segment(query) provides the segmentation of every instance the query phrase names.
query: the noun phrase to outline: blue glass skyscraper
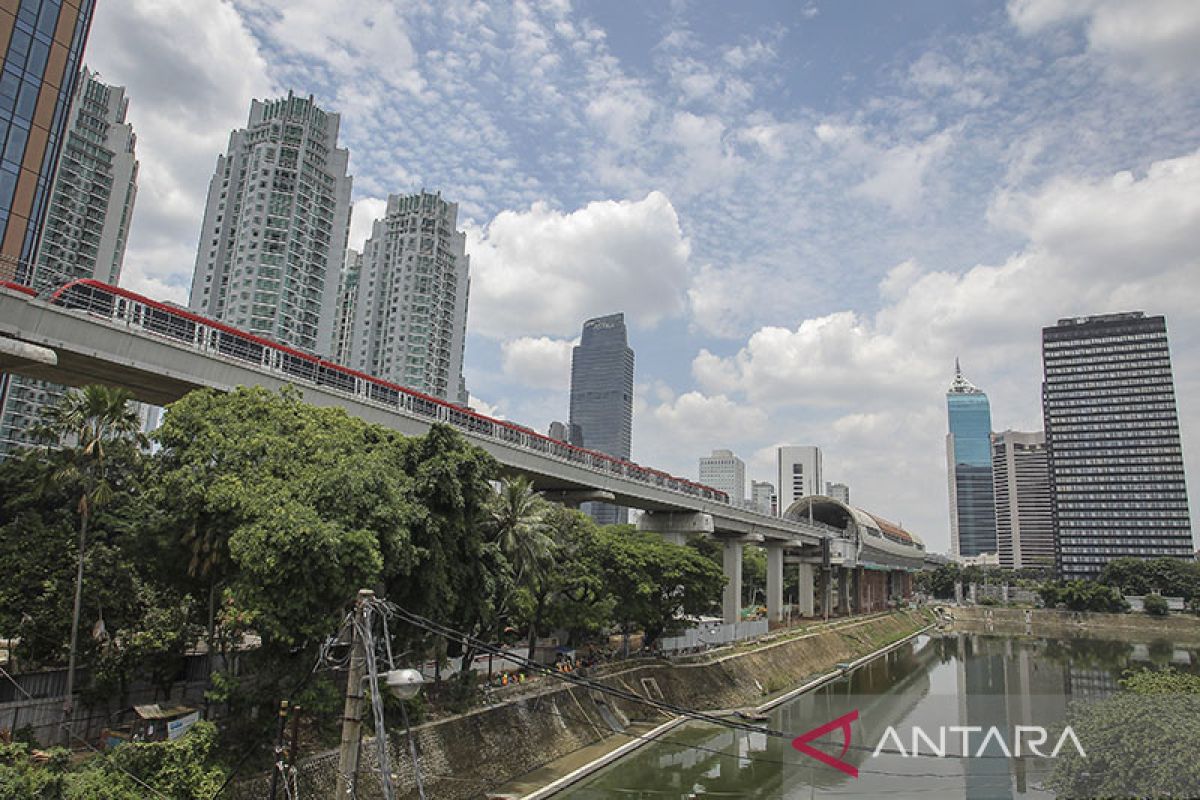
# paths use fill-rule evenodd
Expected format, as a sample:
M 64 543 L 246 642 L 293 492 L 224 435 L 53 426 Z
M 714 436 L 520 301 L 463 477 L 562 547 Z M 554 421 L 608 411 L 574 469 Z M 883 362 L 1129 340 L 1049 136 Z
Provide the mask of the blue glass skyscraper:
M 986 394 L 965 379 L 956 360 L 956 376 L 947 394 L 949 429 L 947 447 L 952 552 L 959 556 L 977 556 L 983 553 L 997 553 L 997 543 L 990 435 L 991 431 L 990 405 Z

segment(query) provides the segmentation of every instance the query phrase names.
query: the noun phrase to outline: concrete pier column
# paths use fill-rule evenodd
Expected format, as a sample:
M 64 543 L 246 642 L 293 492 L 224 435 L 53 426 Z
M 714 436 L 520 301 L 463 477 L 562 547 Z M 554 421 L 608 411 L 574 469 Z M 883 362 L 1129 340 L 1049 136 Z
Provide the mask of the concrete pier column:
M 782 542 L 768 541 L 765 545 L 767 560 L 766 578 L 767 614 L 769 621 L 780 621 L 783 617 L 783 586 L 784 546 Z
M 814 617 L 814 574 L 815 568 L 813 564 L 805 563 L 799 563 L 798 571 L 799 613 L 804 617 Z
M 743 543 L 739 541 L 726 541 L 724 545 L 723 558 L 724 571 L 727 581 L 723 596 L 723 619 L 725 623 L 735 623 L 740 621 L 742 582 Z
M 818 570 L 819 594 L 822 612 L 823 617 L 828 617 L 832 616 L 832 568 L 822 566 Z
M 850 587 L 852 570 L 848 568 L 838 568 L 838 593 L 837 610 L 839 614 L 848 615 L 851 613 L 850 604 Z

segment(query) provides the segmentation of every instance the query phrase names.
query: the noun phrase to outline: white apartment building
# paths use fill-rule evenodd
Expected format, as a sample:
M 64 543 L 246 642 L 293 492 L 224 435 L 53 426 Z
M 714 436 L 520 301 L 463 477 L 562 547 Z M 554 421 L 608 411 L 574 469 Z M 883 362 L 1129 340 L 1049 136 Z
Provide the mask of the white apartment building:
M 751 480 L 751 496 L 750 501 L 752 506 L 761 513 L 773 515 L 777 513 L 776 507 L 777 499 L 774 486 L 769 482 Z
M 783 445 L 777 449 L 778 513 L 782 515 L 795 501 L 805 496 L 821 494 L 824 487 L 822 471 L 822 455 L 819 446 L 809 446 Z
M 347 173 L 349 152 L 337 146 L 340 117 L 319 108 L 312 97 L 302 98 L 290 92 L 286 98 L 252 102 L 247 127 L 231 132 L 227 153 L 219 156 L 209 190 L 189 303 L 193 310 L 247 331 L 326 356 L 331 356 L 339 280 L 344 261 L 350 217 L 351 178 Z
M 741 505 L 746 501 L 745 483 L 745 463 L 731 451 L 726 449 L 712 450 L 711 456 L 699 458 L 699 483 L 727 493 L 732 504 Z
M 63 146 L 53 182 L 40 241 L 28 284 L 43 291 L 75 279 L 93 278 L 113 285 L 119 282 L 137 189 L 136 137 L 126 118 L 128 103 L 124 87 L 108 85 L 100 81 L 98 75 L 84 67 L 77 82 L 68 113 Z M 44 407 L 57 403 L 67 388 L 60 385 L 14 375 L 0 375 L 0 458 L 32 442 L 31 430 L 40 420 Z
M 420 192 L 412 195 L 390 195 L 384 219 L 376 220 L 364 248 L 358 271 L 357 299 L 351 337 L 349 366 L 464 406 L 469 400 L 462 372 L 469 296 L 469 258 L 465 251 L 465 233 L 456 229 L 458 206 L 442 199 L 440 193 Z

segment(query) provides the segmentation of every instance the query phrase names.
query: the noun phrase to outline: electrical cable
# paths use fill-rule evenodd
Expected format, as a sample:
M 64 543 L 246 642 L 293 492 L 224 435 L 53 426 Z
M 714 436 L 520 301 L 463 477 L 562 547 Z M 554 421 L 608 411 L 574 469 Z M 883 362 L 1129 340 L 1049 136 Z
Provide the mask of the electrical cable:
M 321 644 L 316 661 L 305 677 L 300 680 L 288 696 L 293 696 L 302 690 L 316 673 L 323 663 L 327 663 L 328 652 L 337 639 L 336 635 L 328 638 Z M 209 800 L 214 800 L 222 794 L 230 785 L 237 774 L 257 752 L 254 748 L 248 748 L 241 758 L 229 773 L 224 782 L 210 795 Z M 347 615 L 339 629 L 349 624 L 350 615 Z
M 367 676 L 371 686 L 371 700 L 375 731 L 375 738 L 379 773 L 385 800 L 393 800 L 395 793 L 391 778 L 391 772 L 383 707 L 383 699 L 379 691 L 379 678 L 375 652 L 376 646 L 373 633 L 373 621 L 374 603 L 364 603 L 362 624 L 355 620 L 355 630 L 362 640 L 367 670 Z

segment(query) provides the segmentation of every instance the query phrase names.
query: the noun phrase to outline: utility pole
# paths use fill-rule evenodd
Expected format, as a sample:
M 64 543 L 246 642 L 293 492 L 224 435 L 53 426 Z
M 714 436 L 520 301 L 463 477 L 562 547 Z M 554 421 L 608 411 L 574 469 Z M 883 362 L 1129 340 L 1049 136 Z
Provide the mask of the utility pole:
M 364 641 L 357 631 L 365 622 L 365 606 L 376 598 L 373 590 L 363 589 L 358 592 L 354 613 L 354 623 L 351 628 L 351 649 L 339 760 L 335 797 L 340 798 L 351 796 L 355 792 L 354 779 L 357 768 L 362 721 L 363 685 L 366 658 Z

